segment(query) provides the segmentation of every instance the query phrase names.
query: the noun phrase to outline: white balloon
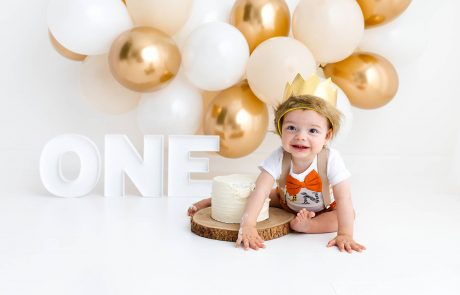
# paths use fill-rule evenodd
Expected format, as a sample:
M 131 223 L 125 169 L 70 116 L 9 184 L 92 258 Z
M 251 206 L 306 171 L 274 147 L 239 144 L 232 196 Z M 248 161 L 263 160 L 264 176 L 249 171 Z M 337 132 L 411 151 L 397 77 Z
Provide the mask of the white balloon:
M 128 10 L 134 21 L 137 26 L 149 26 L 160 30 L 169 35 L 175 34 L 184 24 L 189 16 L 193 2 L 193 0 L 127 0 L 126 3 Z
M 220 22 L 210 22 L 199 27 L 191 33 L 182 50 L 182 57 L 184 72 L 188 79 L 197 87 L 204 90 L 213 91 L 225 89 L 235 84 L 241 80 L 245 70 L 247 61 L 249 57 L 249 47 L 245 38 L 241 32 L 233 26 L 229 24 Z
M 192 6 L 189 18 L 184 25 L 173 37 L 177 44 L 179 48 L 182 48 L 186 40 L 193 30 L 206 23 L 213 22 L 228 22 L 230 17 L 230 13 L 233 6 L 235 0 L 194 0 Z
M 132 22 L 125 6 L 122 1 L 108 0 L 50 0 L 47 11 L 48 28 L 59 43 L 69 50 L 78 53 L 88 55 L 96 55 L 108 52 L 113 40 L 121 33 L 133 27 Z
M 360 7 L 356 1 L 344 0 L 303 0 L 298 4 L 293 16 L 292 26 L 292 30 L 294 37 L 306 45 L 312 52 L 317 62 L 322 63 L 333 63 L 344 59 L 350 55 L 357 47 L 362 37 L 364 29 L 364 18 Z
M 174 80 L 165 87 L 155 92 L 148 93 L 143 95 L 138 106 L 137 115 L 138 126 L 144 134 L 162 134 L 166 135 L 173 134 L 195 134 L 199 127 L 202 119 L 203 108 L 203 104 L 200 91 L 188 83 L 182 74 L 175 76 Z
M 110 71 L 107 55 L 87 56 L 81 65 L 80 78 L 81 89 L 84 97 L 87 103 L 96 109 L 104 113 L 111 114 L 119 114 L 127 112 L 135 108 L 140 100 L 141 94 L 130 90 L 124 87 L 116 81 Z
M 301 42 L 289 37 L 276 37 L 267 40 L 258 45 L 251 55 L 249 59 L 246 72 L 249 85 L 251 89 L 257 97 L 268 105 L 275 106 L 282 102 L 285 87 L 287 82 L 291 82 L 298 73 L 307 78 L 311 76 L 316 70 L 316 64 L 312 54 Z

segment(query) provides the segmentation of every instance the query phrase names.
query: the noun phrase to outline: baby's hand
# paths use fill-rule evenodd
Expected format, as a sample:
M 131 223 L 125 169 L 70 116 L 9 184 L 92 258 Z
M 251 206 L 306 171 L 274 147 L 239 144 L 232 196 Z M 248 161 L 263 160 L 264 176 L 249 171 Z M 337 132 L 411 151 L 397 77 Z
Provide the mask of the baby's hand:
M 335 238 L 328 242 L 327 247 L 329 247 L 336 246 L 342 253 L 345 249 L 348 253 L 352 253 L 352 250 L 359 252 L 361 252 L 366 249 L 366 247 L 354 241 L 351 236 L 339 234 Z
M 247 250 L 250 248 L 256 250 L 260 248 L 265 248 L 264 241 L 259 235 L 255 226 L 243 226 L 239 228 L 238 238 L 235 245 L 237 247 L 239 247 L 242 243 L 245 250 Z

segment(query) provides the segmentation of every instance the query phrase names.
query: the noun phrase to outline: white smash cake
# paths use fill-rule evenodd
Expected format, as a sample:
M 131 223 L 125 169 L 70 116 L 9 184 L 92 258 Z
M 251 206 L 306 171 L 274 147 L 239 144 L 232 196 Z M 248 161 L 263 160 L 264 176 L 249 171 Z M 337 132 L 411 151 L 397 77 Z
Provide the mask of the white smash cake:
M 256 176 L 235 174 L 232 175 L 218 176 L 213 179 L 211 197 L 212 197 L 211 216 L 215 220 L 226 223 L 240 223 L 247 199 L 252 191 L 255 187 Z M 269 218 L 269 200 L 268 196 L 264 203 L 260 213 L 256 221 L 258 222 Z

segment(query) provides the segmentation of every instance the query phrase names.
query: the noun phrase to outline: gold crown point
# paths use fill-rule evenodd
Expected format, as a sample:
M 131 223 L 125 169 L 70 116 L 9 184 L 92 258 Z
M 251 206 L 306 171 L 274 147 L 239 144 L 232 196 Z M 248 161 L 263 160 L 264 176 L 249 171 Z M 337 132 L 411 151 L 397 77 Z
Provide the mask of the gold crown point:
M 315 74 L 311 75 L 311 77 L 307 80 L 303 79 L 300 73 L 297 73 L 292 83 L 286 83 L 285 92 L 284 90 L 283 102 L 287 99 L 292 96 L 307 95 L 313 95 L 322 98 L 332 104 L 336 105 L 337 90 L 335 86 L 332 82 L 331 77 L 323 81 Z
M 337 90 L 333 85 L 332 81 L 329 79 L 322 81 L 314 91 L 314 95 L 320 97 L 324 99 L 333 105 L 336 105 L 336 102 Z
M 283 99 L 282 103 L 283 102 L 288 98 L 291 96 L 292 96 L 292 90 L 291 85 L 288 81 L 285 86 L 284 95 L 283 94 Z
M 294 93 L 299 93 L 299 91 L 301 88 L 304 82 L 305 82 L 301 75 L 298 73 L 295 77 L 293 81 L 292 82 L 291 87 L 293 94 L 294 95 L 296 94 Z
M 312 75 L 311 75 L 309 79 L 305 81 L 304 82 L 299 93 L 306 94 L 312 94 L 316 91 L 315 90 L 321 82 L 320 78 L 314 74 Z

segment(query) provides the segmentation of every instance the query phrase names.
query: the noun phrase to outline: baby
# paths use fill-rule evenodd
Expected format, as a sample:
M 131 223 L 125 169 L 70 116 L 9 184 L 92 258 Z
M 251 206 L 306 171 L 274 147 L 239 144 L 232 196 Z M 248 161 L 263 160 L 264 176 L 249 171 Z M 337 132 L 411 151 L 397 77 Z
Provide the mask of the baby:
M 265 247 L 263 239 L 259 235 L 256 229 L 256 219 L 263 205 L 265 198 L 270 197 L 270 206 L 280 207 L 297 215 L 290 223 L 290 227 L 295 231 L 305 233 L 320 233 L 337 232 L 337 236 L 328 242 L 327 247 L 336 246 L 341 251 L 346 251 L 350 253 L 354 250 L 360 252 L 366 248 L 353 240 L 353 227 L 355 214 L 352 205 L 349 179 L 350 175 L 337 151 L 326 146 L 340 128 L 340 112 L 330 103 L 321 98 L 310 95 L 292 95 L 275 110 L 275 125 L 281 138 L 281 147 L 274 151 L 260 166 L 261 171 L 257 179 L 255 188 L 248 199 L 240 224 L 240 228 L 236 246 L 242 245 L 246 250 L 250 248 L 257 250 Z M 200 209 L 211 205 L 211 198 L 200 201 L 191 206 L 187 212 L 190 217 Z M 276 180 L 278 189 L 273 189 Z

